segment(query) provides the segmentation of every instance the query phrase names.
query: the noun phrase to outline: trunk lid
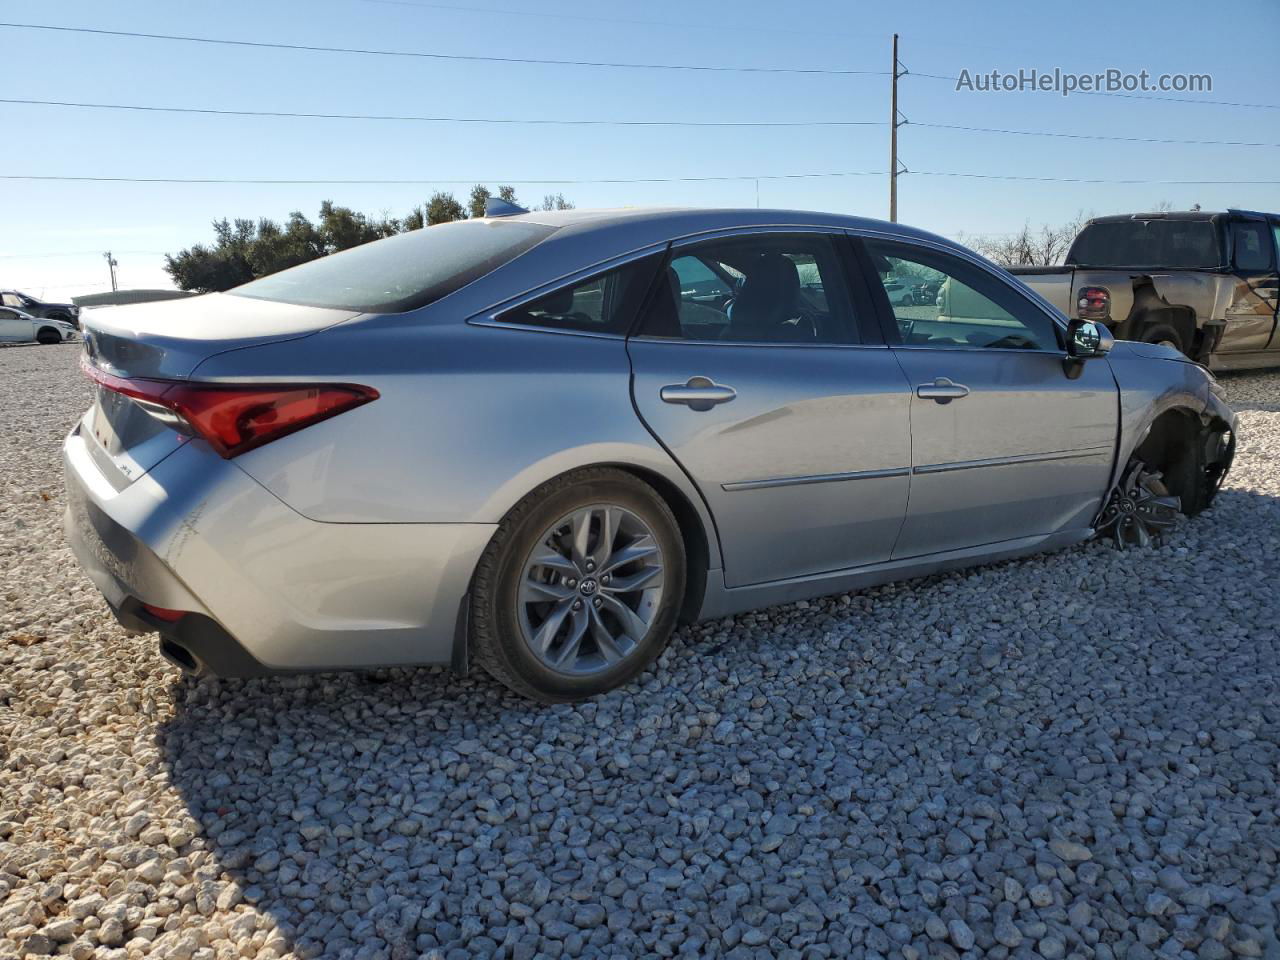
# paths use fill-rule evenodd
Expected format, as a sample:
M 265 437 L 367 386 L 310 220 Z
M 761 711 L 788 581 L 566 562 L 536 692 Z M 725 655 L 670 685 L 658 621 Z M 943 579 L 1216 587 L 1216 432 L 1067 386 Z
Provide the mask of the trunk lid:
M 212 294 L 183 300 L 171 300 L 127 306 L 86 310 L 81 317 L 86 353 L 91 361 L 114 375 L 133 378 L 184 379 L 206 358 L 230 350 L 307 335 L 358 315 L 353 311 L 304 306 L 226 294 Z
M 215 293 L 195 298 L 84 311 L 80 317 L 86 362 L 118 378 L 160 380 L 185 380 L 209 357 L 238 349 L 305 336 L 359 315 L 353 311 L 310 307 Z M 118 490 L 136 480 L 191 438 L 183 423 L 175 417 L 96 383 L 93 404 L 82 420 L 79 429 L 96 464 Z

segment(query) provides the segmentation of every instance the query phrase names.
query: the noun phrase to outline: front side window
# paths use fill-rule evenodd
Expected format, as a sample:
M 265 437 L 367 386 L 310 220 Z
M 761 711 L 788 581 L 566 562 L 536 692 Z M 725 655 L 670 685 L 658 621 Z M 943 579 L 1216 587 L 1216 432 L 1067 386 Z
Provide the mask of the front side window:
M 501 322 L 549 328 L 623 335 L 627 332 L 657 268 L 660 255 L 653 255 L 635 261 L 574 285 L 564 287 L 498 315 Z
M 868 240 L 865 246 L 895 322 L 900 346 L 954 349 L 1008 349 L 1058 351 L 1059 344 L 1052 320 L 1028 300 L 976 266 L 949 255 L 904 244 Z
M 1272 265 L 1271 237 L 1266 225 L 1260 221 L 1234 222 L 1232 229 L 1235 268 L 1242 272 L 1260 272 L 1268 270 Z
M 2 299 L 3 305 L 18 308 L 24 305 L 22 297 L 15 293 L 4 293 Z
M 722 239 L 676 249 L 644 321 L 642 335 L 667 339 L 714 340 L 750 343 L 859 343 L 857 328 L 845 286 L 843 269 L 836 241 L 826 235 L 762 234 Z

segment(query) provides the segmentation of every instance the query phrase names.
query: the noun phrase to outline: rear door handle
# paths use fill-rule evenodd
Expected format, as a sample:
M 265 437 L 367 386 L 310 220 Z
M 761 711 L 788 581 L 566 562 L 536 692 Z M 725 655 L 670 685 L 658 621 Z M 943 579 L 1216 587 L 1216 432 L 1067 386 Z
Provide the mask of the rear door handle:
M 693 376 L 684 384 L 673 384 L 660 387 L 660 397 L 663 402 L 674 404 L 683 404 L 696 411 L 710 410 L 715 405 L 731 401 L 737 397 L 736 390 L 729 386 L 717 384 L 707 377 Z
M 969 395 L 970 391 L 968 387 L 954 382 L 946 377 L 938 377 L 931 383 L 917 385 L 916 393 L 919 398 L 935 400 L 938 404 L 945 404 L 957 399 L 963 398 Z

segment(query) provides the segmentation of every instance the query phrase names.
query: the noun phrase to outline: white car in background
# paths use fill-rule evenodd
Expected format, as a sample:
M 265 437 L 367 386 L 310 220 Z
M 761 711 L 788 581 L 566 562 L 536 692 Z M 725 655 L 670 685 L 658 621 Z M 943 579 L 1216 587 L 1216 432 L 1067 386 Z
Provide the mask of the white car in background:
M 0 342 L 34 342 L 42 344 L 53 344 L 73 341 L 76 336 L 76 326 L 63 320 L 39 319 L 17 309 L 6 307 L 0 307 Z

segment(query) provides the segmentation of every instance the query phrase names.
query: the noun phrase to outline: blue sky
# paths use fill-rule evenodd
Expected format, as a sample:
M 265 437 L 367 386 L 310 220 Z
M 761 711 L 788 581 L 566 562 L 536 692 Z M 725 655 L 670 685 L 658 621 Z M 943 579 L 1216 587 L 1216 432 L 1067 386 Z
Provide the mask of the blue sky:
M 161 253 L 211 238 L 210 220 L 224 216 L 285 218 L 295 208 L 313 217 L 324 198 L 368 212 L 402 214 L 440 188 L 465 196 L 470 182 L 785 174 L 888 169 L 886 126 L 767 128 L 490 126 L 339 120 L 239 118 L 0 104 L 8 145 L 0 173 L 81 176 L 427 180 L 424 185 L 197 185 L 0 181 L 0 285 L 59 298 L 108 288 L 103 249 L 115 251 L 122 287 L 168 286 Z M 1193 2 L 1051 4 L 928 2 L 864 3 L 806 0 L 785 4 L 738 0 L 628 4 L 579 0 L 447 0 L 428 6 L 413 0 L 233 0 L 201 5 L 147 0 L 9 0 L 0 3 L 0 20 L 289 43 L 557 59 L 888 70 L 891 33 L 901 33 L 901 58 L 912 72 L 945 74 L 1026 68 L 1209 73 L 1215 86 L 1203 99 L 1280 104 L 1280 2 L 1248 0 L 1212 7 Z M 458 62 L 258 49 L 1 28 L 7 53 L 2 97 L 252 110 L 501 117 L 716 121 L 887 119 L 888 77 L 668 71 Z M 1150 144 L 972 133 L 907 125 L 900 133 L 900 157 L 913 170 L 1073 178 L 1176 180 L 1280 180 L 1280 148 Z M 1120 136 L 1280 142 L 1280 110 L 1079 95 L 956 92 L 953 82 L 909 75 L 901 81 L 900 107 L 910 121 Z M 1280 209 L 1280 186 L 1037 183 L 907 175 L 899 181 L 899 220 L 949 235 L 1004 232 L 1074 216 L 1149 209 L 1157 205 Z M 560 189 L 580 207 L 636 205 L 754 206 L 756 182 L 517 185 L 523 201 Z M 887 217 L 886 176 L 759 180 L 760 204 Z

